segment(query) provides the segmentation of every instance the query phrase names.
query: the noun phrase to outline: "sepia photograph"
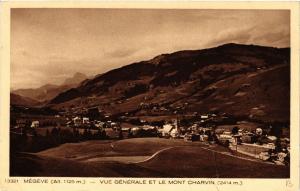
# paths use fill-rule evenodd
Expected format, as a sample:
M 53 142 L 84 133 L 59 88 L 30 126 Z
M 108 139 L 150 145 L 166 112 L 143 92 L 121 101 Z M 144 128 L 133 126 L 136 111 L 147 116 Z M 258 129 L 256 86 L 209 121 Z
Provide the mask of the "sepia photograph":
M 290 178 L 291 158 L 295 157 L 291 151 L 291 69 L 291 11 L 287 9 L 216 9 L 100 8 L 11 8 L 10 13 L 10 91 L 9 132 L 9 177 L 87 177 L 168 178 L 251 178 L 286 179 Z

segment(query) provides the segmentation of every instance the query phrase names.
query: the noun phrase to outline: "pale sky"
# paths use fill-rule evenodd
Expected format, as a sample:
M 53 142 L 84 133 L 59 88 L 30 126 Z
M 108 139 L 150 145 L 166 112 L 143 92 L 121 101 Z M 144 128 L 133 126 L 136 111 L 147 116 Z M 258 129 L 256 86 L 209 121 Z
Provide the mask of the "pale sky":
M 212 47 L 230 42 L 248 44 L 254 44 L 278 47 L 290 47 L 290 26 L 289 11 L 283 10 L 179 10 L 123 9 L 12 9 L 11 14 L 11 85 L 13 89 L 24 88 L 33 88 L 41 86 L 47 83 L 58 84 L 62 83 L 64 79 L 79 71 L 87 75 L 96 75 L 131 63 L 150 59 L 160 54 L 189 49 L 199 49 Z

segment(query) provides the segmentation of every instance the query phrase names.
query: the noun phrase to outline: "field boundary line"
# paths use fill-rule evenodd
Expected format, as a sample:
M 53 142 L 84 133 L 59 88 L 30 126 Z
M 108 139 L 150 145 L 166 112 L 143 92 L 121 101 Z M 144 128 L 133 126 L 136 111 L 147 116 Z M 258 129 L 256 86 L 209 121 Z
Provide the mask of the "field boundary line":
M 139 163 L 146 162 L 152 159 L 156 156 L 162 152 L 170 149 L 174 148 L 176 147 L 168 147 L 163 149 L 162 149 L 156 152 L 148 158 L 144 160 L 130 163 L 132 164 L 136 164 Z

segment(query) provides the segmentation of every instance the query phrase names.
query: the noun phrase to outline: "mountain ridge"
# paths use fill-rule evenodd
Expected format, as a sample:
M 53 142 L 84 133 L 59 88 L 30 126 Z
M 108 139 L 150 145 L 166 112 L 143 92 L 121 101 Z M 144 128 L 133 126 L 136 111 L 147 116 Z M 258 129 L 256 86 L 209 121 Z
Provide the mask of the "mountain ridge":
M 80 82 L 84 81 L 88 77 L 86 75 L 78 72 L 71 77 L 66 79 L 65 80 L 61 85 L 47 84 L 40 86 L 42 87 L 37 88 L 33 88 L 17 89 L 12 91 L 11 93 L 27 98 L 29 98 L 36 101 L 37 102 L 43 102 L 45 103 L 57 96 L 58 94 L 75 87 L 80 84 Z
M 92 79 L 86 80 L 76 87 L 59 94 L 46 105 L 57 110 L 80 110 L 84 108 L 99 107 L 110 115 L 123 115 L 130 112 L 133 116 L 155 116 L 200 113 L 219 113 L 225 112 L 237 116 L 242 115 L 255 120 L 272 121 L 289 121 L 290 61 L 290 48 L 279 48 L 229 43 L 217 47 L 199 50 L 185 50 L 159 55 L 149 60 L 132 63 L 96 76 Z

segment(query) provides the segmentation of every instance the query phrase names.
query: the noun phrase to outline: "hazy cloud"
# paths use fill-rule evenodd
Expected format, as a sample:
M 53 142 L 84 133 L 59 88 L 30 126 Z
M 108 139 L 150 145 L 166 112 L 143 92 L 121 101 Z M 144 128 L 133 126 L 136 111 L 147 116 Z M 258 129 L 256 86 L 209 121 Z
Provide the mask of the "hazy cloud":
M 12 9 L 11 14 L 11 84 L 13 88 L 37 87 L 46 83 L 61 84 L 66 77 L 70 77 L 76 72 L 81 72 L 87 75 L 95 75 L 125 65 L 143 60 L 147 60 L 159 54 L 172 52 L 187 49 L 199 49 L 211 47 L 231 42 L 281 47 L 288 47 L 290 43 L 290 28 L 289 11 L 281 10 L 187 10 L 133 9 Z

